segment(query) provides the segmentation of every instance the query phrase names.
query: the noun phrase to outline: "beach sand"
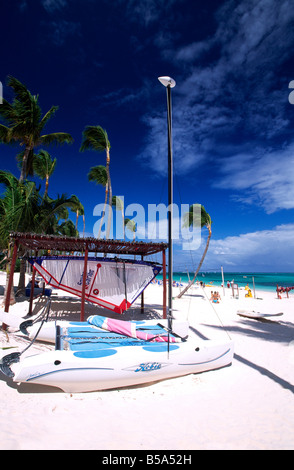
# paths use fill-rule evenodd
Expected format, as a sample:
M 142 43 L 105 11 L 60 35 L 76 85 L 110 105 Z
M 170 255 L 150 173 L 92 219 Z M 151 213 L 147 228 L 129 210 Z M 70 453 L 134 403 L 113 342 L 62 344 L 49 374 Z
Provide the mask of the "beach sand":
M 238 299 L 232 297 L 231 289 L 216 288 L 208 286 L 204 289 L 193 287 L 180 299 L 174 299 L 174 318 L 189 320 L 192 333 L 211 339 L 229 336 L 235 341 L 235 354 L 232 366 L 196 375 L 190 375 L 142 386 L 98 392 L 70 394 L 52 388 L 23 384 L 19 386 L 0 373 L 0 449 L 41 450 L 69 449 L 138 450 L 252 450 L 265 450 L 294 449 L 294 294 L 278 299 L 276 293 L 256 291 L 256 298 L 245 298 L 245 290 L 240 290 Z M 121 319 L 153 318 L 162 315 L 162 286 L 150 285 L 145 292 L 145 315 L 140 314 L 140 299 Z M 79 320 L 80 299 L 63 299 L 62 291 L 52 302 L 52 313 L 53 317 Z M 27 340 L 19 333 L 11 331 L 7 334 L 0 330 L 0 347 L 16 346 L 20 349 L 0 350 L 0 357 L 14 351 L 22 351 L 27 344 Z M 238 316 L 237 310 L 251 310 L 267 313 L 283 312 L 282 316 L 263 322 Z M 25 317 L 28 311 L 28 299 L 20 299 L 8 312 L 14 316 Z M 220 304 L 212 304 L 209 299 L 211 290 L 218 290 L 221 296 Z M 86 304 L 86 314 L 100 313 L 106 315 L 108 311 Z M 36 341 L 30 350 L 38 352 L 51 347 Z M 40 308 L 42 301 L 38 298 L 34 303 L 34 315 Z M 0 295 L 5 284 L 5 274 L 0 274 Z M 174 288 L 174 296 L 178 294 L 180 288 Z

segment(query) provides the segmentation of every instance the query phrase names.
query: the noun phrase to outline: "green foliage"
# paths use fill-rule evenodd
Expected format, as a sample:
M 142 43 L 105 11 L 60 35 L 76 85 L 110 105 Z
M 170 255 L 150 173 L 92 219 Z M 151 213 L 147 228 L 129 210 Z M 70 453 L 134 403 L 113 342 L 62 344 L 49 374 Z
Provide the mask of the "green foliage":
M 105 166 L 101 165 L 97 165 L 99 166 L 91 167 L 90 170 L 88 174 L 88 180 L 97 184 L 99 184 L 105 187 L 106 186 L 108 181 L 107 176 L 107 172 Z
M 102 152 L 107 150 L 111 148 L 107 133 L 102 127 L 97 125 L 98 126 L 86 126 L 83 132 L 83 140 L 79 151 L 92 150 Z
M 0 117 L 4 120 L 4 124 L 0 124 L 0 142 L 7 144 L 19 143 L 24 149 L 22 157 L 22 165 L 20 179 L 22 183 L 27 176 L 27 167 L 32 168 L 31 160 L 34 154 L 33 149 L 38 146 L 43 145 L 71 143 L 73 140 L 70 134 L 61 132 L 42 135 L 43 129 L 47 123 L 53 116 L 59 107 L 53 105 L 48 112 L 42 117 L 42 112 L 39 103 L 38 95 L 32 95 L 25 85 L 13 77 L 8 77 L 8 85 L 14 90 L 14 101 L 10 103 L 3 99 L 3 103 L 0 107 Z
M 13 231 L 20 232 L 28 232 L 54 234 L 59 234 L 59 222 L 68 217 L 68 209 L 75 210 L 80 206 L 80 202 L 76 200 L 74 196 L 69 197 L 65 194 L 59 195 L 55 200 L 49 197 L 43 198 L 34 182 L 28 181 L 21 183 L 18 180 L 12 173 L 0 170 L 0 182 L 4 185 L 5 189 L 0 202 L 0 249 L 6 249 L 9 241 L 9 233 Z

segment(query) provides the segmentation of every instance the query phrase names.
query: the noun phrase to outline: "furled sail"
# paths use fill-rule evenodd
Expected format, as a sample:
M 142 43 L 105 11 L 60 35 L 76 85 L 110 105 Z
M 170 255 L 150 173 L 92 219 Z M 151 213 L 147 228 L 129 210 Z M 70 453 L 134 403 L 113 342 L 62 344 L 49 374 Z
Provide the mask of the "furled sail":
M 87 263 L 85 290 L 85 299 L 104 307 L 117 313 L 122 313 L 127 310 L 136 299 L 161 270 L 160 266 L 144 261 L 109 259 L 105 258 L 89 257 Z M 58 256 L 30 258 L 29 260 L 38 273 L 42 276 L 46 283 L 55 288 L 58 288 L 75 295 L 81 297 L 82 295 L 84 268 L 84 257 Z

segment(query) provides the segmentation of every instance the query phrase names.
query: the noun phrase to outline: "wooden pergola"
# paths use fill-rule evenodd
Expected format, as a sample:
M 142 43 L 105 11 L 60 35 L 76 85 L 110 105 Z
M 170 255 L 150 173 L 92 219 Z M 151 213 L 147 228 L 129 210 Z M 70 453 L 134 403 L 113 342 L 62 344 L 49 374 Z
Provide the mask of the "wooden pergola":
M 5 312 L 9 311 L 10 298 L 11 290 L 13 286 L 13 277 L 19 248 L 22 247 L 28 250 L 34 251 L 36 254 L 43 250 L 54 252 L 67 252 L 69 253 L 80 252 L 84 254 L 84 269 L 81 304 L 81 311 L 80 320 L 84 321 L 86 279 L 87 265 L 89 253 L 113 254 L 117 256 L 126 255 L 133 255 L 140 256 L 142 261 L 144 257 L 162 252 L 163 278 L 163 318 L 166 318 L 166 250 L 169 246 L 165 243 L 112 240 L 113 239 L 80 238 L 61 236 L 36 234 L 32 233 L 25 233 L 11 232 L 10 239 L 13 246 L 10 275 L 7 289 L 5 307 Z M 30 313 L 33 299 L 33 289 L 31 289 L 30 304 L 29 314 Z M 34 284 L 35 270 L 33 270 L 32 287 Z M 141 308 L 143 308 L 144 302 L 142 293 L 141 304 Z

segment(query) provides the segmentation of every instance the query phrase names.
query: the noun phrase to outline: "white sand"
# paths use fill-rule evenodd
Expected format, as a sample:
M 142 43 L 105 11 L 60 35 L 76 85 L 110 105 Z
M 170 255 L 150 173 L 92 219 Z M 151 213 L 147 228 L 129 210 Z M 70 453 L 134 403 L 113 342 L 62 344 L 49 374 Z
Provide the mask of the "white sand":
M 245 290 L 240 290 L 240 299 L 232 299 L 231 290 L 218 288 L 221 295 L 221 302 L 212 306 L 202 289 L 192 288 L 183 298 L 174 300 L 174 314 L 176 318 L 188 319 L 192 327 L 205 337 L 214 338 L 229 334 L 235 342 L 235 356 L 232 366 L 218 370 L 131 388 L 72 395 L 45 387 L 23 384 L 19 386 L 0 373 L 0 449 L 75 449 L 132 450 L 263 449 L 294 449 L 294 294 L 287 299 L 285 293 L 280 301 L 275 293 L 257 292 L 258 299 L 245 298 Z M 162 286 L 150 285 L 145 292 L 146 319 L 162 312 Z M 52 302 L 52 311 L 61 318 L 79 319 L 79 300 L 71 302 L 60 299 Z M 239 317 L 236 310 L 252 310 L 268 313 L 283 312 L 283 316 L 274 318 L 269 323 Z M 9 343 L 4 333 L 0 331 L 0 348 L 17 345 L 21 352 L 28 342 L 17 333 L 9 333 Z M 28 299 L 11 306 L 9 314 L 25 316 L 28 310 Z M 123 317 L 127 319 L 141 318 L 139 302 Z M 36 342 L 31 350 L 38 351 L 49 347 Z M 86 305 L 86 314 L 94 314 L 95 306 Z M 17 349 L 0 350 L 0 357 Z M 0 276 L 0 290 L 5 283 L 5 276 Z M 34 313 L 38 310 L 39 301 L 35 301 Z M 211 287 L 207 287 L 205 291 L 210 298 Z

